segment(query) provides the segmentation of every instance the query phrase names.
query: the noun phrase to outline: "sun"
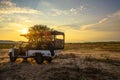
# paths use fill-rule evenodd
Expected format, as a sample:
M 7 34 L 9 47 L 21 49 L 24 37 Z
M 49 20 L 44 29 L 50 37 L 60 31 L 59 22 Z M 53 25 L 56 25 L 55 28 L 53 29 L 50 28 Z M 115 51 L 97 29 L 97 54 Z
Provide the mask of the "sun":
M 20 31 L 24 34 L 27 34 L 28 32 L 28 28 L 25 28 Z

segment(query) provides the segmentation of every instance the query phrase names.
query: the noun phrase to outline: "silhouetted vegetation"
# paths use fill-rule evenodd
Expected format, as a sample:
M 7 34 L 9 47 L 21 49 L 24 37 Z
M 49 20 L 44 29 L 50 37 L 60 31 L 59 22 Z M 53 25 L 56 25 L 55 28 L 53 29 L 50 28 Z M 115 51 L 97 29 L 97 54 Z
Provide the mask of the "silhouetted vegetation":
M 13 45 L 5 44 L 0 44 L 0 49 L 8 49 L 13 47 Z
M 52 41 L 52 37 L 51 32 L 54 30 L 49 28 L 45 25 L 35 25 L 31 27 L 30 27 L 27 34 L 23 35 L 25 37 L 30 41 L 28 42 L 33 42 L 38 44 L 40 42 L 44 42 L 47 41 L 45 42 Z
M 27 34 L 20 35 L 26 37 L 30 43 L 29 46 L 31 46 L 35 48 L 47 49 L 49 44 L 51 44 L 53 39 L 54 39 L 52 35 L 52 33 L 53 29 L 49 28 L 45 25 L 35 25 L 31 27 L 30 27 Z

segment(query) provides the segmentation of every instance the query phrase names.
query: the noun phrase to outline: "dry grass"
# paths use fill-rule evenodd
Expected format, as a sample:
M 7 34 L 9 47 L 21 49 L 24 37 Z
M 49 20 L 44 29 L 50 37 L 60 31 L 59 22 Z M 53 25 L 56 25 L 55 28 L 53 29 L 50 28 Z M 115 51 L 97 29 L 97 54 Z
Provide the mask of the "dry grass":
M 10 63 L 7 54 L 8 50 L 0 50 L 0 80 L 120 80 L 120 52 L 116 51 L 105 50 L 95 49 L 87 49 L 83 48 L 85 49 L 67 49 L 61 52 L 61 54 L 58 58 L 54 59 L 51 63 L 46 63 L 44 60 L 44 63 L 39 65 L 37 64 L 36 63 L 34 59 L 30 58 L 29 58 L 26 63 L 22 58 L 17 59 L 15 63 Z M 75 46 L 78 47 L 78 45 Z

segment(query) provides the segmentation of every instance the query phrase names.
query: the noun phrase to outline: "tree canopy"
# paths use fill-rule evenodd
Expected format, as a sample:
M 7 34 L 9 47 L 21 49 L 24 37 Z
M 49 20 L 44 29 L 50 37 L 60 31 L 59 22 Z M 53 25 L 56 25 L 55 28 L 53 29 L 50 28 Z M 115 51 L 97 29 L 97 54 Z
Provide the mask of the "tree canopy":
M 33 42 L 37 44 L 41 42 L 48 42 L 52 41 L 53 37 L 52 38 L 51 32 L 54 30 L 50 28 L 45 25 L 35 25 L 33 26 L 28 29 L 28 33 L 26 35 L 22 35 L 25 37 L 30 41 L 28 42 L 32 42 L 33 44 Z

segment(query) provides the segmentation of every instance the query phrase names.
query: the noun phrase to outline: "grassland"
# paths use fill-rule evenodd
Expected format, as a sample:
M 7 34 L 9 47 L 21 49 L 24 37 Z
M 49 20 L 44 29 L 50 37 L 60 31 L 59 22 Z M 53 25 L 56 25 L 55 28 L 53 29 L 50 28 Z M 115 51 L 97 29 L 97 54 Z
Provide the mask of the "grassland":
M 23 61 L 23 59 L 17 59 L 15 63 L 11 63 L 9 62 L 8 53 L 8 49 L 0 49 L 0 80 L 120 80 L 120 42 L 99 42 L 95 43 L 69 43 L 65 44 L 65 48 L 64 50 L 59 53 L 61 53 L 60 56 L 55 59 L 50 63 L 47 63 L 45 60 L 44 63 L 39 65 L 37 64 L 36 63 L 34 59 L 30 58 L 27 62 Z

